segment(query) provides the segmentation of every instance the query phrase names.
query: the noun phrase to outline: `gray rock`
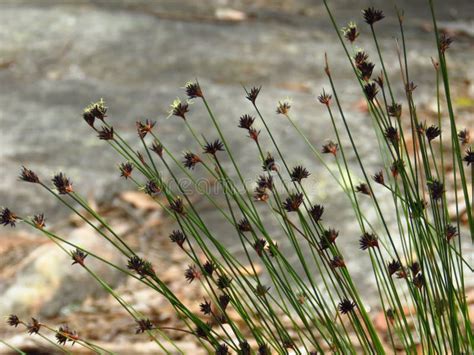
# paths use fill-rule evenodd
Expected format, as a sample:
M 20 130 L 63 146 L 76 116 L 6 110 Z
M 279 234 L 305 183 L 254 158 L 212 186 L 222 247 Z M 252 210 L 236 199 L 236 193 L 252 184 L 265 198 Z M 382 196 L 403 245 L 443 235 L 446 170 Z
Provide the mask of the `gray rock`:
M 15 313 L 22 317 L 37 316 L 45 316 L 49 317 L 58 315 L 64 307 L 80 303 L 89 296 L 95 296 L 106 293 L 102 288 L 80 265 L 71 265 L 72 259 L 55 244 L 49 243 L 41 246 L 26 257 L 25 267 L 17 271 L 16 276 L 11 278 L 11 283 L 5 287 L 4 291 L 0 296 L 0 314 L 5 315 Z M 82 227 L 73 231 L 64 238 L 72 243 L 94 252 L 110 262 L 124 264 L 124 260 L 107 241 L 87 227 Z M 124 277 L 120 272 L 89 256 L 86 260 L 87 265 L 106 282 L 113 287 Z M 68 250 L 75 249 L 67 245 L 62 244 Z

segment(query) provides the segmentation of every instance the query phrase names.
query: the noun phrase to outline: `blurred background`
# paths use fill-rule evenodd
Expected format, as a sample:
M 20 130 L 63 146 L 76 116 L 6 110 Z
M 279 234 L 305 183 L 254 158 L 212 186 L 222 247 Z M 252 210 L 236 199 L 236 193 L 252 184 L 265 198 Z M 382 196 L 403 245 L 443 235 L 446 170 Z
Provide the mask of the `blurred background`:
M 275 112 L 277 101 L 290 96 L 292 100 L 292 114 L 317 147 L 333 137 L 329 119 L 316 98 L 328 85 L 323 69 L 326 52 L 355 135 L 368 138 L 359 146 L 368 166 L 375 171 L 380 165 L 368 115 L 351 70 L 321 0 L 253 0 L 85 1 L 42 1 L 0 0 L 0 204 L 22 215 L 45 212 L 48 225 L 81 241 L 90 236 L 53 197 L 37 187 L 18 182 L 19 167 L 26 165 L 45 179 L 60 170 L 68 174 L 77 190 L 101 206 L 125 233 L 130 233 L 130 226 L 143 226 L 142 217 L 150 221 L 149 228 L 129 237 L 138 249 L 146 249 L 170 228 L 153 208 L 136 195 L 122 193 L 134 187 L 119 179 L 117 166 L 122 160 L 82 122 L 81 111 L 91 102 L 104 98 L 109 106 L 109 122 L 138 147 L 134 122 L 139 119 L 157 119 L 156 131 L 177 155 L 187 149 L 195 149 L 178 118 L 167 119 L 170 104 L 176 97 L 185 98 L 183 87 L 187 81 L 198 78 L 240 161 L 253 179 L 260 165 L 253 154 L 246 154 L 246 136 L 237 128 L 238 118 L 245 113 L 254 114 L 241 86 L 263 86 L 258 102 L 291 163 L 306 165 L 312 174 L 308 184 L 314 199 L 327 206 L 328 223 L 341 225 L 341 235 L 352 236 L 341 240 L 347 251 L 354 247 L 356 226 L 349 207 L 320 164 L 316 163 L 304 143 Z M 100 291 L 91 286 L 78 287 L 64 283 L 74 277 L 66 271 L 54 276 L 50 271 L 59 269 L 64 261 L 54 247 L 21 227 L 14 230 L 2 228 L 0 232 L 0 316 L 15 312 L 63 320 L 76 311 L 87 312 L 83 300 L 89 298 L 89 309 L 96 309 Z M 397 97 L 403 98 L 395 40 L 400 34 L 394 5 L 404 11 L 406 40 L 412 80 L 417 84 L 416 99 L 420 114 L 429 120 L 435 109 L 434 74 L 430 58 L 437 55 L 427 1 L 356 1 L 334 0 L 329 2 L 340 28 L 355 20 L 361 33 L 356 45 L 366 50 L 377 65 L 374 74 L 380 71 L 369 29 L 362 20 L 361 9 L 371 5 L 383 10 L 387 18 L 375 25 Z M 440 27 L 454 39 L 448 57 L 458 118 L 461 127 L 473 127 L 474 97 L 474 2 L 470 0 L 435 1 Z M 200 105 L 194 104 L 188 117 L 193 126 L 210 139 L 217 137 Z M 364 262 L 355 260 L 353 268 L 370 296 L 374 290 L 372 282 L 366 278 Z M 218 234 L 220 226 L 214 212 L 203 203 L 202 209 Z M 111 284 L 125 287 L 119 275 L 110 275 Z M 183 267 L 177 266 L 175 272 L 182 279 Z M 143 216 L 129 211 L 143 209 Z M 120 212 L 110 212 L 114 205 Z

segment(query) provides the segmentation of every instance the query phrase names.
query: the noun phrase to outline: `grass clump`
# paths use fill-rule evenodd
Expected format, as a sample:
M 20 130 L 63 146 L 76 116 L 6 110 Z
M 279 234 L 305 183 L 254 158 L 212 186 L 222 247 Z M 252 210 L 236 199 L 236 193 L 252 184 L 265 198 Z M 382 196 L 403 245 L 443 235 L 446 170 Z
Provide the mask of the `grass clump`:
M 151 197 L 176 221 L 176 228 L 168 238 L 188 257 L 189 265 L 182 273 L 188 283 L 199 283 L 208 295 L 196 312 L 180 300 L 161 279 L 159 267 L 137 254 L 86 201 L 64 173 L 55 174 L 50 185 L 24 166 L 20 179 L 44 188 L 116 248 L 123 256 L 123 264 L 116 265 L 101 257 L 99 251 L 85 250 L 46 228 L 43 214 L 32 218 L 20 216 L 5 208 L 1 212 L 1 223 L 6 226 L 22 222 L 41 232 L 69 254 L 73 265 L 85 269 L 93 279 L 117 300 L 135 321 L 137 334 L 146 333 L 157 343 L 157 348 L 169 354 L 169 344 L 175 347 L 172 352 L 183 353 L 167 334 L 170 328 L 156 326 L 147 316 L 138 312 L 89 267 L 87 261 L 94 258 L 146 285 L 170 303 L 183 323 L 182 332 L 194 335 L 206 350 L 217 354 L 284 353 L 313 354 L 331 351 L 339 353 L 384 353 L 402 350 L 407 353 L 471 353 L 474 348 L 474 338 L 466 300 L 465 277 L 473 270 L 463 254 L 462 237 L 474 239 L 474 224 L 468 186 L 472 184 L 474 165 L 468 130 L 457 127 L 450 91 L 447 58 L 451 40 L 438 31 L 433 7 L 430 1 L 439 59 L 434 61 L 438 123 L 428 126 L 420 120 L 414 100 L 416 87 L 409 72 L 402 14 L 398 14 L 400 26 L 398 53 L 403 94 L 399 99 L 387 73 L 383 53 L 379 47 L 376 26 L 385 17 L 382 11 L 371 7 L 362 12 L 377 50 L 370 54 L 356 48 L 360 35 L 356 24 L 352 22 L 341 31 L 325 1 L 329 17 L 338 35 L 372 119 L 382 164 L 378 171 L 369 171 L 360 150 L 361 140 L 351 129 L 327 56 L 324 67 L 328 85 L 317 99 L 325 108 L 334 131 L 332 139 L 320 147 L 315 146 L 293 118 L 290 100 L 279 101 L 276 111 L 294 131 L 295 137 L 306 142 L 317 166 L 322 165 L 339 185 L 353 209 L 359 236 L 353 243 L 366 253 L 377 288 L 378 307 L 384 311 L 386 334 L 377 329 L 347 264 L 352 255 L 345 255 L 337 244 L 341 238 L 337 229 L 325 223 L 323 201 L 312 202 L 305 183 L 314 167 L 290 166 L 283 147 L 279 145 L 258 105 L 261 86 L 244 90 L 253 110 L 234 123 L 247 133 L 248 152 L 255 154 L 255 163 L 261 165 L 261 175 L 250 185 L 237 156 L 231 151 L 222 123 L 213 111 L 205 89 L 196 80 L 185 85 L 186 97 L 206 109 L 216 135 L 211 139 L 199 135 L 192 126 L 190 101 L 175 100 L 170 115 L 179 117 L 199 151 L 187 150 L 181 158 L 168 149 L 153 121 L 136 122 L 137 134 L 141 147 L 139 152 L 115 130 L 103 99 L 84 109 L 83 118 L 93 131 L 124 159 L 119 168 L 122 177 Z M 231 253 L 204 220 L 181 176 L 212 204 L 240 245 L 244 260 Z M 28 324 L 12 314 L 7 321 L 12 326 L 24 325 L 29 333 L 43 335 L 43 329 L 54 333 L 60 350 L 67 343 L 76 343 L 100 354 L 108 351 L 80 337 L 66 326 L 55 329 L 34 319 Z M 224 203 L 200 185 L 197 174 L 203 174 L 220 186 Z M 268 216 L 278 223 L 279 233 L 290 246 L 291 255 L 280 248 L 269 228 Z M 396 224 L 391 224 L 381 206 L 381 198 L 391 198 Z M 456 216 L 448 212 L 447 197 L 455 195 Z M 377 227 L 368 221 L 367 200 L 379 223 Z M 370 59 L 376 57 L 382 72 L 374 77 L 375 65 Z M 350 168 L 349 155 L 355 156 L 356 169 Z M 448 118 L 443 118 L 442 105 L 447 106 Z M 465 226 L 460 219 L 463 212 L 468 218 Z M 260 139 L 264 135 L 270 140 L 264 146 Z M 453 169 L 445 169 L 446 162 L 452 163 Z

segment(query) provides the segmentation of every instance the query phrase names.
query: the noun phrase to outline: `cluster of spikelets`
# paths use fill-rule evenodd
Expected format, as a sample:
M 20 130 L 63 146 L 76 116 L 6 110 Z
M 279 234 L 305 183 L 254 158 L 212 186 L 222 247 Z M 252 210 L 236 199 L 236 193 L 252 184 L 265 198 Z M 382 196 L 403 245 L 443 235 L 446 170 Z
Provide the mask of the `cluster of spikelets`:
M 260 86 L 246 91 L 246 96 L 258 115 L 243 114 L 237 124 L 255 144 L 263 170 L 252 191 L 246 186 L 237 162 L 225 139 L 225 135 L 198 82 L 187 83 L 185 89 L 188 100 L 201 100 L 220 138 L 210 140 L 198 137 L 188 119 L 190 109 L 188 101 L 175 100 L 171 109 L 171 115 L 181 118 L 202 152 L 185 151 L 181 161 L 170 152 L 154 130 L 156 122 L 151 120 L 138 121 L 135 128 L 144 152 L 133 150 L 108 121 L 106 104 L 102 99 L 84 109 L 83 118 L 101 140 L 107 141 L 126 161 L 119 166 L 120 175 L 156 200 L 178 222 L 179 228 L 170 234 L 169 239 L 188 256 L 192 264 L 183 272 L 186 282 L 199 282 L 210 297 L 199 304 L 201 315 L 194 313 L 170 291 L 150 261 L 137 255 L 83 199 L 65 174 L 59 173 L 52 178 L 53 187 L 48 186 L 36 173 L 23 166 L 19 179 L 42 186 L 85 220 L 97 222 L 101 227 L 89 222 L 92 227 L 126 257 L 125 265 L 113 265 L 91 251 L 85 250 L 46 229 L 44 214 L 24 219 L 5 207 L 0 212 L 0 224 L 13 226 L 20 221 L 42 232 L 70 255 L 73 263 L 83 268 L 126 308 L 137 324 L 136 333 L 146 333 L 164 350 L 163 343 L 172 342 L 160 327 L 125 303 L 87 264 L 87 257 L 93 257 L 135 278 L 167 299 L 184 323 L 182 331 L 195 335 L 203 347 L 218 354 L 283 353 L 321 353 L 330 349 L 339 353 L 369 352 L 383 353 L 388 348 L 413 351 L 419 343 L 426 352 L 468 352 L 473 350 L 474 339 L 464 298 L 464 260 L 460 243 L 459 214 L 452 224 L 446 209 L 445 171 L 438 168 L 432 142 L 442 137 L 442 124 L 428 126 L 417 118 L 412 96 L 417 86 L 402 72 L 410 120 L 407 128 L 402 122 L 402 104 L 396 101 L 377 45 L 382 72 L 373 79 L 374 64 L 364 50 L 355 50 L 353 43 L 360 38 L 358 27 L 352 22 L 339 34 L 374 121 L 374 128 L 383 138 L 380 149 L 391 158 L 383 169 L 370 175 L 365 169 L 339 101 L 327 59 L 325 69 L 331 88 L 331 95 L 323 90 L 317 100 L 327 108 L 337 138 L 316 149 L 290 116 L 291 102 L 286 99 L 278 103 L 276 113 L 284 116 L 307 143 L 317 159 L 331 172 L 351 203 L 361 230 L 359 245 L 361 250 L 368 251 L 388 329 L 388 336 L 384 338 L 375 328 L 336 242 L 339 232 L 323 223 L 324 205 L 311 203 L 303 183 L 311 174 L 303 165 L 289 166 L 257 106 Z M 194 183 L 193 174 L 198 166 L 222 186 L 227 205 L 224 209 L 204 191 L 197 190 L 205 195 L 230 225 L 244 248 L 250 268 L 246 270 L 209 229 L 184 191 L 170 164 L 176 164 Z M 462 184 L 471 234 L 474 229 L 467 191 L 467 167 L 474 167 L 474 158 L 468 129 L 457 131 L 454 118 L 450 117 L 450 136 L 444 140 L 450 142 L 458 174 L 453 177 Z M 34 318 L 28 324 L 12 314 L 6 322 L 15 327 L 22 324 L 30 334 L 41 334 L 42 328 L 53 332 L 59 345 L 77 343 L 97 353 L 108 352 L 83 338 L 66 326 L 54 329 Z M 264 205 L 279 219 L 283 232 L 304 271 L 300 275 L 267 231 L 256 204 Z M 388 190 L 393 197 L 400 223 L 396 232 L 390 230 L 379 207 L 372 181 Z M 384 228 L 383 235 L 372 229 L 360 207 L 360 198 L 370 198 Z M 435 63 L 436 78 L 447 73 L 445 53 L 452 42 L 447 36 L 437 36 L 440 61 Z M 364 180 L 354 183 L 344 150 L 354 150 Z M 363 11 L 364 20 L 369 25 L 376 44 L 375 24 L 384 18 L 382 11 L 369 8 Z M 274 154 L 266 151 L 259 140 L 261 132 L 255 125 L 259 117 L 273 145 Z M 406 151 L 405 129 L 415 138 L 415 154 L 411 157 Z M 265 285 L 254 269 L 256 264 L 263 265 L 272 283 Z M 174 192 L 159 170 L 156 158 L 179 188 Z M 321 154 L 329 154 L 337 165 L 340 176 L 330 170 Z M 237 312 L 246 329 L 241 329 L 227 313 L 230 306 Z M 239 178 L 235 180 L 221 162 L 228 158 Z M 407 298 L 414 305 L 414 314 L 404 314 Z M 335 104 L 346 131 L 336 126 Z M 400 233 L 402 248 L 395 247 L 395 233 Z M 344 132 L 351 144 L 344 146 L 340 138 Z M 324 287 L 313 276 L 319 273 Z M 289 325 L 281 320 L 282 315 L 290 320 Z M 393 276 L 405 283 L 394 284 Z M 402 17 L 399 15 L 401 32 L 403 37 Z M 337 27 L 328 7 L 329 17 Z M 198 254 L 206 255 L 204 262 Z

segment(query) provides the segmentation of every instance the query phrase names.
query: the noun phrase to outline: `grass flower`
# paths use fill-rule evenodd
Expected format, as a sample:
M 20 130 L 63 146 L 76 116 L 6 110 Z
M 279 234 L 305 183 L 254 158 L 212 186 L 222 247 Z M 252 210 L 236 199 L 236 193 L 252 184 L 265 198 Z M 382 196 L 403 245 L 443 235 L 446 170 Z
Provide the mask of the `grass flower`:
M 375 23 L 381 20 L 385 17 L 382 11 L 381 10 L 377 10 L 373 7 L 370 7 L 362 11 L 364 19 L 366 23 L 372 26 Z
M 341 300 L 341 301 L 338 306 L 339 311 L 343 314 L 347 314 L 352 312 L 354 309 L 356 305 L 354 302 L 346 298 L 346 299 Z
M 7 208 L 3 208 L 0 212 L 0 224 L 6 226 L 10 225 L 11 227 L 15 227 L 17 219 L 17 217 L 11 210 Z
M 199 83 L 195 82 L 189 82 L 185 84 L 185 90 L 187 95 L 189 99 L 192 99 L 200 97 L 202 98 L 203 96 L 203 94 L 200 86 Z
M 98 138 L 101 140 L 113 140 L 114 138 L 114 131 L 113 127 L 108 128 L 108 127 L 103 126 L 101 130 L 99 131 L 98 132 Z
M 293 168 L 290 174 L 291 180 L 295 182 L 301 183 L 302 180 L 309 177 L 311 175 L 310 174 L 307 169 L 300 165 Z
M 256 104 L 256 100 L 261 90 L 261 87 L 252 87 L 248 93 L 246 97 L 249 101 L 251 101 L 254 106 Z
M 27 182 L 34 183 L 38 183 L 40 182 L 39 178 L 36 173 L 29 169 L 23 166 L 19 176 L 20 180 Z
M 342 30 L 344 36 L 348 41 L 352 43 L 356 40 L 359 35 L 359 33 L 356 25 L 354 22 L 350 22 L 347 26 L 348 27 L 344 27 Z
M 61 172 L 52 177 L 52 181 L 59 194 L 68 194 L 72 192 L 73 192 L 72 182 Z

